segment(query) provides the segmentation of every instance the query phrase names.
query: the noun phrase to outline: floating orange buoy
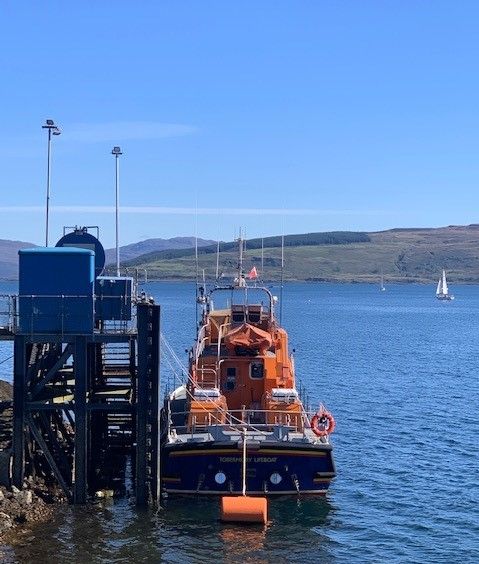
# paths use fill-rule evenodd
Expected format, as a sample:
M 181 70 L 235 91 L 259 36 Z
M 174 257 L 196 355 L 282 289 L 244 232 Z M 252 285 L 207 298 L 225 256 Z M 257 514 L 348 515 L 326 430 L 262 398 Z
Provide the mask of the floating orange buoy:
M 257 523 L 267 524 L 267 499 L 263 497 L 235 496 L 223 496 L 221 499 L 221 520 L 225 522 L 234 522 Z
M 325 436 L 330 434 L 334 431 L 335 427 L 335 421 L 333 415 L 329 412 L 323 409 L 322 409 L 312 417 L 311 422 L 311 428 L 315 435 L 320 437 Z M 327 427 L 323 424 L 327 422 Z

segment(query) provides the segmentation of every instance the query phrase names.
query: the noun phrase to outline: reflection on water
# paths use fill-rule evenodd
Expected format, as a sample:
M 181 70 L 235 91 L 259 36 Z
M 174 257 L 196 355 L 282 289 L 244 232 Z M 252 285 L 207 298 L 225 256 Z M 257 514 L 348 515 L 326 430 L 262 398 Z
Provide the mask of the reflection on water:
M 374 285 L 286 284 L 284 290 L 284 324 L 289 333 L 291 347 L 296 349 L 296 369 L 312 400 L 324 401 L 336 416 L 337 426 L 333 441 L 338 472 L 328 495 L 329 500 L 287 498 L 271 500 L 268 527 L 223 525 L 219 521 L 219 500 L 195 499 L 169 499 L 164 510 L 140 512 L 125 500 L 82 508 L 61 508 L 53 521 L 23 535 L 20 544 L 6 549 L 5 562 L 170 562 L 177 563 L 230 562 L 299 562 L 303 563 L 398 562 L 479 562 L 479 484 L 477 477 L 479 380 L 477 366 L 479 303 L 479 286 L 460 286 L 455 301 L 444 305 L 434 298 L 435 287 L 391 284 L 383 294 Z M 162 304 L 162 330 L 180 357 L 191 344 L 195 331 L 194 284 L 153 283 L 146 290 Z M 164 386 L 174 375 L 165 364 L 161 372 Z M 11 343 L 3 343 L 0 359 L 11 355 Z M 12 375 L 7 363 L 0 366 L 0 374 Z M 446 431 L 451 419 L 457 432 Z
M 42 562 L 58 561 L 67 562 L 182 562 L 272 562 L 311 561 L 311 555 L 315 554 L 320 561 L 332 561 L 328 546 L 329 539 L 318 533 L 327 522 L 332 507 L 325 498 L 307 499 L 284 498 L 271 500 L 269 504 L 270 517 L 267 526 L 223 524 L 219 521 L 219 499 L 178 498 L 169 500 L 165 508 L 155 511 L 139 511 L 125 499 L 115 503 L 106 501 L 89 507 L 62 507 L 52 522 L 31 533 L 24 533 L 17 544 L 7 553 L 10 561 L 29 562 L 33 561 Z

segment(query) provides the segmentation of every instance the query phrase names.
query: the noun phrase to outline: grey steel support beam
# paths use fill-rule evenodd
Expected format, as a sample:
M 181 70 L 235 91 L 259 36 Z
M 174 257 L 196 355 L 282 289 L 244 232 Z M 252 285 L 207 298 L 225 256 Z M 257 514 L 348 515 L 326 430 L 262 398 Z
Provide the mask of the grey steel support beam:
M 74 483 L 74 504 L 84 504 L 87 500 L 87 466 L 88 420 L 87 407 L 86 403 L 87 399 L 87 384 L 88 380 L 87 367 L 87 338 L 83 336 L 75 336 L 74 365 L 75 393 L 75 405 L 74 409 L 75 421 L 75 460 Z
M 59 369 L 62 368 L 72 353 L 72 345 L 68 343 L 64 351 L 52 367 L 48 371 L 41 381 L 33 388 L 32 395 L 33 397 L 37 396 L 40 391 L 50 382 L 51 382 L 56 375 Z
M 62 488 L 69 501 L 71 501 L 71 493 L 66 482 L 51 453 L 41 433 L 34 422 L 32 414 L 29 414 L 27 418 L 31 433 L 40 447 L 46 459 L 49 464 L 52 471 L 58 482 Z
M 27 372 L 26 349 L 26 340 L 24 336 L 15 336 L 14 343 L 14 409 L 13 432 L 13 458 L 12 479 L 13 483 L 16 487 L 21 488 L 23 483 L 25 467 L 25 387 Z
M 69 462 L 68 457 L 65 451 L 59 443 L 59 437 L 57 433 L 52 430 L 51 420 L 53 413 L 47 413 L 43 411 L 38 414 L 44 431 L 48 436 L 49 441 L 54 453 L 55 454 L 60 465 L 59 467 L 61 473 L 61 469 L 69 469 L 70 465 Z M 65 481 L 71 485 L 71 472 L 69 476 Z M 57 429 L 58 432 L 58 426 Z
M 138 357 L 136 411 L 136 473 L 135 477 L 136 499 L 137 505 L 144 506 L 156 501 L 159 493 L 157 485 L 159 464 L 158 447 L 158 399 L 159 377 L 159 348 L 160 326 L 160 307 L 153 304 L 137 304 L 137 327 L 138 331 L 137 352 Z
M 148 421 L 150 447 L 149 461 L 150 459 L 150 493 L 153 503 L 157 503 L 160 495 L 160 486 L 161 482 L 160 469 L 160 444 L 159 411 L 160 377 L 160 315 L 161 311 L 160 306 L 155 306 L 150 321 L 152 325 L 151 330 L 152 335 L 151 366 L 151 371 L 149 374 L 149 398 Z

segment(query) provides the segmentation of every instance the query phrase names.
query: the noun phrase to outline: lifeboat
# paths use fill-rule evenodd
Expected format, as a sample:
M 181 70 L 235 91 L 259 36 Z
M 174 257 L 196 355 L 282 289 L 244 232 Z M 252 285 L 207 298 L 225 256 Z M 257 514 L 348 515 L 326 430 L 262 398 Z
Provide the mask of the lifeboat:
M 162 413 L 162 489 L 169 495 L 220 496 L 234 500 L 222 502 L 222 513 L 233 520 L 249 519 L 253 513 L 259 521 L 266 519 L 263 502 L 249 502 L 241 497 L 262 498 L 279 495 L 315 494 L 324 495 L 336 474 L 331 436 L 335 424 L 333 416 L 328 412 L 309 413 L 298 391 L 294 363 L 288 348 L 288 334 L 276 317 L 275 306 L 277 301 L 268 288 L 248 282 L 243 272 L 240 253 L 240 264 L 235 281 L 231 285 L 217 286 L 208 291 L 202 289 L 197 337 L 189 355 L 188 374 L 175 390 L 166 396 Z

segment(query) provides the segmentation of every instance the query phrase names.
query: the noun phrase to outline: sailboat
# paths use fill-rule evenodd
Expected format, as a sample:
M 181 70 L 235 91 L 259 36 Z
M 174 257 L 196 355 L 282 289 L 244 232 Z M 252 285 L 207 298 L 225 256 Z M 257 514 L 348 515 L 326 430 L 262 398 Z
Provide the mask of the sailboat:
M 442 275 L 439 279 L 436 291 L 436 298 L 440 300 L 445 300 L 450 301 L 454 299 L 454 296 L 448 292 L 448 287 L 446 279 L 446 274 L 443 268 Z
M 380 287 L 380 291 L 385 291 L 386 289 L 384 285 L 384 278 L 382 270 L 381 272 Z

